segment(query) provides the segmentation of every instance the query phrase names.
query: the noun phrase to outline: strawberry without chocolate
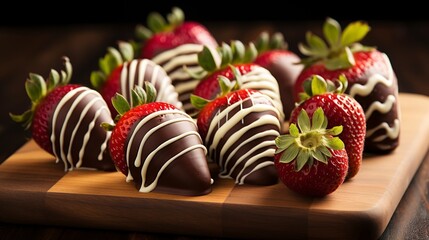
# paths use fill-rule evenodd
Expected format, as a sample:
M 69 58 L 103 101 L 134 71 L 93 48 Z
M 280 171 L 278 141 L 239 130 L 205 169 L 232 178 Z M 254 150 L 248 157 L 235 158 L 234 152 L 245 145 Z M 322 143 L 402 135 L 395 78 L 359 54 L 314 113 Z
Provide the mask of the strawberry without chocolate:
M 373 48 L 364 47 L 356 42 L 364 38 L 370 28 L 366 23 L 360 22 L 354 22 L 349 24 L 342 33 L 339 23 L 332 19 L 327 19 L 323 27 L 323 31 L 328 45 L 320 38 L 310 33 L 306 33 L 307 45 L 301 45 L 299 46 L 302 53 L 309 57 L 301 61 L 305 64 L 305 69 L 302 71 L 295 84 L 295 99 L 299 100 L 299 94 L 303 91 L 302 84 L 309 77 L 315 74 L 323 77 L 326 79 L 337 79 L 341 75 L 345 75 L 349 82 L 349 86 L 346 93 L 356 99 L 362 106 L 364 110 L 367 124 L 367 129 L 365 143 L 365 151 L 379 153 L 387 153 L 392 151 L 399 145 L 400 122 L 399 115 L 398 88 L 397 79 L 387 55 Z
M 365 115 L 361 105 L 353 98 L 343 93 L 347 87 L 347 80 L 342 74 L 339 78 L 337 82 L 339 86 L 335 86 L 334 82 L 328 81 L 319 76 L 314 75 L 304 83 L 304 87 L 305 93 L 302 94 L 303 101 L 292 111 L 290 121 L 292 123 L 297 122 L 298 116 L 303 108 L 311 118 L 318 107 L 321 107 L 325 115 L 329 121 L 327 128 L 331 128 L 335 126 L 343 126 L 343 131 L 338 137 L 344 142 L 348 157 L 349 163 L 349 167 L 347 175 L 347 179 L 354 177 L 358 172 L 362 163 L 366 126 Z
M 170 104 L 162 102 L 154 102 L 157 92 L 149 82 L 144 83 L 145 90 L 138 86 L 133 90 L 132 95 L 135 104 L 131 107 L 122 95 L 117 94 L 112 101 L 119 114 L 119 118 L 114 126 L 109 124 L 103 124 L 104 128 L 113 132 L 110 141 L 110 152 L 113 160 L 118 169 L 127 176 L 126 181 L 134 180 L 137 189 L 141 192 L 149 192 L 153 191 L 184 195 L 201 195 L 211 193 L 211 178 L 206 159 L 206 150 L 198 133 L 197 127 L 194 121 L 189 115 Z
M 157 101 L 161 101 L 173 104 L 180 109 L 183 105 L 178 99 L 178 95 L 171 83 L 171 79 L 167 75 L 163 68 L 150 60 L 146 59 L 133 59 L 133 49 L 130 43 L 124 42 L 119 42 L 119 51 L 111 47 L 108 48 L 108 52 L 99 62 L 100 70 L 91 72 L 91 83 L 101 94 L 107 103 L 112 114 L 116 112 L 111 102 L 112 97 L 117 93 L 119 93 L 125 97 L 128 101 L 132 101 L 131 95 L 132 89 L 137 85 L 142 87 L 144 82 L 151 82 L 155 87 L 158 93 L 157 97 Z
M 273 159 L 275 148 L 275 144 L 274 139 L 279 135 L 281 123 L 280 118 L 280 114 L 269 97 L 256 90 L 248 89 L 238 89 L 237 84 L 233 84 L 225 77 L 220 77 L 220 85 L 222 89 L 222 95 L 211 101 L 206 100 L 194 95 L 190 98 L 195 106 L 201 109 L 197 121 L 198 128 L 202 138 L 208 150 L 208 156 L 219 165 L 219 177 L 234 179 L 236 184 L 270 185 L 276 183 L 278 179 L 273 163 Z
M 104 170 L 115 170 L 114 165 L 107 150 L 107 143 L 111 133 L 107 133 L 99 126 L 103 122 L 113 122 L 110 112 L 105 102 L 99 93 L 86 87 L 68 83 L 71 77 L 72 71 L 72 67 L 67 57 L 64 58 L 65 71 L 61 71 L 61 74 L 52 69 L 50 75 L 46 82 L 40 75 L 31 73 L 25 84 L 27 92 L 32 102 L 32 108 L 21 115 L 15 115 L 11 114 L 12 119 L 18 122 L 23 123 L 26 128 L 31 128 L 32 132 L 32 137 L 39 146 L 56 157 L 57 162 L 62 161 L 66 170 L 72 170 L 76 168 L 86 167 Z
M 147 28 L 141 25 L 137 26 L 136 30 L 136 34 L 139 39 L 142 39 L 141 53 L 140 58 L 144 58 L 151 59 L 160 53 L 177 47 L 181 45 L 190 43 L 209 46 L 213 47 L 217 47 L 218 45 L 215 39 L 205 26 L 197 22 L 188 21 L 184 21 L 184 13 L 180 8 L 174 7 L 171 13 L 167 16 L 167 20 L 157 12 L 150 13 L 147 19 Z
M 341 139 L 335 136 L 341 133 L 343 126 L 336 126 L 326 130 L 330 119 L 324 115 L 322 108 L 318 107 L 314 112 L 311 121 L 306 111 L 302 109 L 300 110 L 297 121 L 290 124 L 289 134 L 280 136 L 276 138 L 276 144 L 277 148 L 275 156 L 275 165 L 281 180 L 288 188 L 300 194 L 315 197 L 322 197 L 335 191 L 344 181 L 347 174 L 348 166 L 347 152 L 344 148 L 344 144 Z
M 274 76 L 278 83 L 285 118 L 289 118 L 291 112 L 295 106 L 295 100 L 293 96 L 294 90 L 294 84 L 298 76 L 302 70 L 303 66 L 295 63 L 300 63 L 300 58 L 294 53 L 288 50 L 287 49 L 287 45 L 282 34 L 278 33 L 272 34 L 271 39 L 267 32 L 262 32 L 256 43 L 256 47 L 258 51 L 258 55 L 253 62 L 267 69 Z

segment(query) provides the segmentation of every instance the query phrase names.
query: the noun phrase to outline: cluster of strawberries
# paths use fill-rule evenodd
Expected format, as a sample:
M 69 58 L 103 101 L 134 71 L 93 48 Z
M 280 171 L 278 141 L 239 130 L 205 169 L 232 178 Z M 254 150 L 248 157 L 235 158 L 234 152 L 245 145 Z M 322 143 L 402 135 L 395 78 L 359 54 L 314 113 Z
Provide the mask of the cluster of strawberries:
M 219 45 L 210 32 L 201 23 L 185 21 L 183 12 L 178 8 L 173 8 L 166 21 L 158 12 L 148 15 L 148 27 L 137 26 L 138 42 L 120 42 L 117 49 L 109 47 L 107 53 L 99 62 L 100 69 L 90 75 L 93 88 L 69 84 L 73 67 L 65 57 L 65 70 L 58 72 L 53 69 L 47 80 L 36 74 L 30 74 L 25 86 L 32 103 L 31 109 L 21 115 L 11 114 L 12 119 L 32 129 L 33 139 L 45 150 L 63 162 L 66 170 L 85 167 L 103 170 L 118 170 L 142 192 L 156 191 L 186 195 L 201 195 L 210 193 L 214 176 L 233 179 L 238 184 L 272 185 L 280 180 L 291 190 L 310 196 L 323 196 L 333 192 L 347 179 L 354 177 L 359 171 L 364 152 L 389 153 L 397 147 L 399 135 L 398 91 L 396 77 L 386 55 L 376 49 L 363 46 L 358 43 L 371 29 L 364 22 L 353 22 L 342 31 L 337 21 L 328 18 L 322 27 L 325 40 L 309 32 L 306 36 L 307 44 L 299 45 L 300 52 L 308 57 L 302 59 L 287 49 L 282 35 L 262 33 L 259 39 L 246 45 L 237 40 Z M 209 169 L 209 162 L 214 162 L 218 168 L 214 171 Z

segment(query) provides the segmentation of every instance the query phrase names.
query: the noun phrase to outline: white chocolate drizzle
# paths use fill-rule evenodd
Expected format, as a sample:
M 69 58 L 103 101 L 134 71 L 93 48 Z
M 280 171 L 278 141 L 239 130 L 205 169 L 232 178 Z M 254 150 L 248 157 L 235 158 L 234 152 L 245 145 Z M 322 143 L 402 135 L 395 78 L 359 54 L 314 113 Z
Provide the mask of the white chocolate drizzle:
M 124 63 L 123 66 L 120 77 L 120 92 L 126 99 L 132 103 L 131 93 L 135 86 L 136 85 L 143 86 L 144 81 L 152 83 L 155 87 L 157 91 L 157 96 L 156 101 L 164 102 L 172 104 L 178 108 L 182 108 L 182 103 L 178 99 L 178 95 L 173 86 L 170 78 L 167 74 L 162 67 L 150 60 L 146 59 L 136 59 Z
M 280 123 L 279 118 L 280 114 L 278 110 L 274 105 L 273 99 L 259 92 L 251 94 L 249 98 L 240 100 L 234 103 L 230 104 L 230 99 L 228 99 L 228 106 L 222 111 L 216 113 L 210 124 L 206 138 L 206 143 L 212 140 L 208 147 L 209 156 L 213 155 L 220 168 L 219 178 L 234 178 L 236 184 L 242 185 L 245 181 L 245 178 L 255 171 L 273 164 L 273 160 L 267 160 L 261 161 L 261 159 L 273 159 L 275 148 L 275 144 L 274 139 L 279 135 Z M 263 115 L 255 121 L 247 125 L 244 125 L 230 136 L 220 150 L 220 156 L 214 156 L 219 147 L 218 145 L 227 132 L 231 131 L 234 126 L 239 123 L 244 124 L 243 119 L 248 115 L 254 113 L 259 113 L 271 110 L 275 115 L 269 114 Z M 272 136 L 272 140 L 265 140 L 247 150 L 246 154 L 241 156 L 236 159 L 232 158 L 238 150 L 248 143 L 268 136 Z M 252 129 L 264 125 L 272 125 L 276 127 L 278 131 L 271 129 L 256 133 L 251 137 L 244 140 L 242 138 L 244 134 Z M 246 161 L 242 168 L 236 176 L 232 176 L 232 172 L 244 161 Z M 269 101 L 273 105 L 263 104 L 259 104 L 255 100 L 259 98 L 263 98 Z M 253 105 L 243 108 L 243 102 L 250 99 Z M 238 107 L 240 110 L 233 115 L 229 113 Z M 238 141 L 243 141 L 233 149 L 230 148 Z M 232 167 L 226 167 L 229 163 L 235 160 Z M 257 162 L 256 166 L 249 170 L 249 166 L 255 163 Z M 221 119 L 227 119 L 224 123 L 220 125 Z M 261 148 L 266 150 L 256 154 Z M 231 151 L 228 156 L 224 155 L 229 151 Z M 245 170 L 249 172 L 244 174 Z
M 81 167 L 83 163 L 85 154 L 89 140 L 94 132 L 93 130 L 97 121 L 101 116 L 103 121 L 106 121 L 106 116 L 110 116 L 110 112 L 105 102 L 99 93 L 86 87 L 78 87 L 68 92 L 59 102 L 54 111 L 51 124 L 52 130 L 50 138 L 54 155 L 56 158 L 56 162 L 63 161 L 65 167 L 65 171 Z M 97 157 L 99 161 L 103 160 L 102 156 L 107 147 L 107 142 L 110 137 L 111 132 L 105 132 L 104 139 L 100 144 L 100 148 Z M 93 116 L 82 139 L 76 139 L 78 129 L 81 128 L 84 120 L 90 117 Z M 64 111 L 67 112 L 63 122 L 58 121 L 59 114 Z M 76 147 L 78 150 L 78 158 L 74 159 L 71 153 L 76 152 Z M 76 116 L 78 113 L 79 117 L 77 122 L 72 121 L 72 116 Z M 73 128 L 71 135 L 67 135 L 66 130 L 69 128 Z M 70 107 L 66 109 L 64 106 L 72 101 Z M 58 136 L 55 129 L 60 128 Z M 66 138 L 69 142 L 67 147 L 65 144 Z M 79 140 L 83 143 L 78 147 Z M 113 120 L 109 118 L 111 124 L 113 124 Z M 59 148 L 57 148 L 57 140 L 59 143 Z M 94 151 L 96 149 L 87 149 L 90 151 Z M 98 107 L 101 103 L 102 107 Z
M 151 192 L 156 188 L 158 181 L 164 171 L 174 160 L 187 153 L 199 148 L 203 149 L 204 153 L 208 153 L 204 145 L 203 145 L 194 120 L 185 113 L 179 110 L 160 110 L 162 111 L 157 111 L 145 117 L 138 122 L 129 138 L 126 150 L 126 157 L 128 166 L 141 167 L 141 176 L 142 182 L 139 191 L 142 192 Z M 177 154 L 165 161 L 165 162 L 156 174 L 156 177 L 153 182 L 146 184 L 147 171 L 156 154 L 175 142 L 179 141 L 184 138 L 191 135 L 194 135 L 200 139 L 201 144 L 196 144 L 183 149 Z M 143 153 L 143 149 L 148 140 L 152 135 L 156 135 L 160 130 L 168 125 L 184 121 L 188 122 L 195 126 L 195 130 L 185 132 L 166 140 L 149 153 L 144 153 L 147 155 L 144 160 L 142 154 Z M 151 120 L 159 116 L 167 114 L 175 114 L 176 118 L 170 119 L 157 125 L 149 130 L 140 141 L 135 159 L 131 159 L 131 143 L 136 141 L 136 136 L 140 129 Z M 134 179 L 129 169 L 126 181 L 128 182 Z

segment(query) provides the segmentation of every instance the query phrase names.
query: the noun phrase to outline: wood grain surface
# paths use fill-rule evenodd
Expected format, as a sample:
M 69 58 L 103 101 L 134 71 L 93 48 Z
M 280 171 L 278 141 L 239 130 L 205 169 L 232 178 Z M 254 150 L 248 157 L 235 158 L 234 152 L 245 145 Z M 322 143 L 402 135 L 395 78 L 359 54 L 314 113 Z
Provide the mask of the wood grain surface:
M 47 154 L 31 140 L 0 166 L 0 221 L 18 223 L 54 225 L 87 228 L 110 229 L 214 237 L 272 239 L 283 239 L 286 234 L 289 238 L 349 239 L 372 239 L 380 237 L 383 232 L 428 149 L 429 143 L 429 111 L 418 111 L 421 107 L 429 105 L 429 97 L 412 94 L 400 94 L 399 101 L 402 115 L 401 144 L 392 154 L 365 156 L 361 169 L 356 177 L 346 182 L 332 194 L 323 198 L 307 198 L 294 194 L 281 183 L 271 186 L 237 186 L 230 180 L 216 178 L 213 187 L 213 192 L 204 196 L 190 197 L 156 193 L 139 193 L 132 183 L 125 183 L 125 176 L 118 172 L 107 172 L 87 170 L 76 170 L 65 173 L 60 163 L 56 164 L 54 158 Z M 414 123 L 425 118 L 427 123 L 418 125 Z

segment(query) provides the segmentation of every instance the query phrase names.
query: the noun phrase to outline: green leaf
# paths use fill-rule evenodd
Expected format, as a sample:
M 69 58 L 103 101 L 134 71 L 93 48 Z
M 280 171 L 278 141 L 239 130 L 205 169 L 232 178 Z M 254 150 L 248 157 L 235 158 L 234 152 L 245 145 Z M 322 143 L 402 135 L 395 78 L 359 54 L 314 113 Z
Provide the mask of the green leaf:
M 355 65 L 355 60 L 353 54 L 350 49 L 351 48 L 346 47 L 337 57 L 328 59 L 325 62 L 325 67 L 329 70 L 333 70 L 346 69 L 351 67 Z
M 31 118 L 33 113 L 31 109 L 26 111 L 23 114 L 17 115 L 10 113 L 9 114 L 9 115 L 14 122 L 21 123 L 26 123 L 29 119 L 30 118 Z
M 273 33 L 271 41 L 268 43 L 270 44 L 269 48 L 272 49 L 281 49 L 283 50 L 288 48 L 287 43 L 285 42 L 283 34 L 279 32 Z
M 222 59 L 221 58 L 219 54 L 216 50 L 216 49 L 206 46 L 205 45 L 202 51 L 198 53 L 198 60 L 201 67 L 207 71 L 212 72 L 219 68 Z
M 242 62 L 245 63 L 249 63 L 254 61 L 258 55 L 258 52 L 255 46 L 251 41 L 248 46 L 245 50 L 245 54 L 243 59 Z
M 125 61 L 130 61 L 133 59 L 134 55 L 134 51 L 133 46 L 129 43 L 124 41 L 120 41 L 118 45 L 119 47 L 120 52 L 122 56 Z M 120 64 L 123 62 L 122 57 L 119 64 Z
M 370 28 L 368 24 L 361 21 L 355 21 L 357 22 L 350 23 L 345 29 L 341 37 L 341 45 L 344 46 L 350 46 L 350 45 L 363 39 L 370 30 Z
M 301 132 L 306 132 L 310 131 L 311 126 L 310 125 L 310 121 L 309 117 L 307 113 L 304 109 L 301 109 L 301 110 L 298 116 L 297 121 L 299 129 L 301 129 Z
M 327 148 L 323 146 L 319 146 L 315 151 L 312 151 L 312 157 L 317 160 L 322 162 L 327 163 L 327 158 L 325 154 L 323 154 L 323 152 L 319 150 L 324 147 L 325 148 Z M 329 150 L 328 151 L 329 153 Z
M 106 78 L 105 74 L 103 72 L 99 71 L 93 71 L 92 73 L 91 71 L 90 80 L 92 85 L 95 89 L 99 89 L 104 85 Z
M 33 103 L 35 103 L 39 101 L 42 97 L 46 95 L 47 89 L 46 83 L 43 78 L 43 77 L 37 74 L 31 73 L 30 72 L 29 77 L 25 83 L 26 92 Z
M 323 121 L 325 120 L 325 116 L 322 108 L 320 107 L 319 106 L 313 114 L 312 119 L 312 121 L 311 130 L 320 129 L 323 125 Z
M 338 137 L 331 137 L 326 139 L 326 146 L 330 148 L 336 150 L 340 150 L 345 148 L 343 141 Z
M 283 152 L 279 161 L 283 163 L 289 163 L 295 159 L 298 154 L 300 150 L 300 148 L 295 144 L 292 145 L 284 151 Z
M 319 95 L 323 94 L 327 92 L 327 84 L 326 82 L 321 76 L 317 75 L 313 75 L 311 82 L 311 88 L 312 94 L 313 96 L 318 95 Z
M 340 42 L 341 28 L 340 24 L 335 20 L 331 18 L 327 18 L 323 26 L 323 32 L 325 37 L 327 41 L 330 45 L 331 46 L 335 48 L 339 46 Z
M 258 38 L 255 45 L 258 51 L 259 52 L 261 53 L 269 49 L 269 36 L 268 32 L 264 32 L 266 31 L 262 32 L 261 33 Z
M 320 57 L 326 56 L 329 54 L 329 50 L 325 42 L 321 38 L 316 35 L 312 34 L 311 32 L 307 32 L 306 37 L 307 42 L 311 50 L 312 54 L 313 55 L 318 56 L 322 56 Z
M 226 66 L 226 65 L 231 63 L 233 59 L 233 55 L 231 47 L 227 44 L 223 42 L 222 45 L 219 50 L 222 57 L 221 64 L 221 66 Z
M 153 32 L 149 29 L 144 26 L 139 24 L 139 25 L 136 26 L 135 31 L 135 35 L 137 39 L 143 41 L 141 40 L 146 40 L 152 37 L 153 36 Z
M 146 93 L 141 86 L 136 85 L 132 91 L 131 94 L 131 98 L 132 102 L 131 103 L 132 107 L 134 107 L 138 106 L 147 102 L 147 97 Z
M 328 124 L 328 120 L 326 116 L 324 116 L 324 120 L 322 126 L 320 128 L 322 129 L 326 129 Z
M 296 164 L 295 172 L 296 171 L 300 171 L 305 165 L 308 161 L 310 157 L 310 152 L 306 149 L 301 149 L 297 157 Z
M 111 131 L 113 130 L 115 125 L 113 125 L 109 123 L 104 122 L 99 125 L 106 131 Z
M 219 74 L 218 79 L 219 85 L 221 90 L 221 94 L 223 95 L 229 92 L 232 88 L 232 84 L 230 80 L 227 77 L 220 75 Z
M 126 113 L 126 112 L 130 110 L 130 106 L 128 102 L 121 94 L 117 93 L 116 93 L 114 97 L 112 99 L 112 104 L 116 110 L 121 116 Z
M 297 124 L 291 123 L 289 127 L 289 132 L 291 136 L 295 138 L 299 137 L 299 130 L 296 125 Z
M 303 85 L 303 89 L 306 95 L 309 96 L 313 96 L 312 87 L 311 88 L 312 84 L 312 77 L 309 78 L 305 80 L 304 79 Z
M 337 126 L 336 126 L 332 128 L 327 131 L 328 134 L 334 136 L 341 134 L 341 133 L 343 130 L 343 126 L 341 125 Z
M 52 69 L 51 70 L 50 75 L 46 82 L 47 86 L 47 91 L 49 91 L 57 86 L 60 81 L 60 76 L 58 72 L 56 70 Z
M 192 94 L 191 93 L 190 98 L 191 103 L 195 108 L 200 110 L 204 108 L 205 105 L 209 102 L 210 102 L 210 101 L 199 96 Z
M 280 152 L 287 148 L 296 141 L 294 137 L 290 135 L 281 135 L 277 137 L 276 136 L 275 143 L 278 149 L 276 150 L 281 150 L 278 152 Z
M 327 147 L 323 145 L 319 145 L 321 146 L 317 147 L 316 151 L 320 152 L 327 157 L 331 157 L 332 155 L 331 153 Z
M 236 80 L 234 85 L 233 86 L 232 88 L 231 86 L 231 91 L 240 89 L 240 86 L 242 86 L 242 76 L 239 70 L 233 65 L 229 65 L 232 71 L 233 75 L 235 79 Z
M 302 43 L 299 43 L 298 46 L 299 51 L 304 55 L 309 56 L 313 56 L 313 53 L 311 49 L 309 49 L 311 48 L 307 46 Z
M 148 15 L 147 20 L 147 26 L 155 33 L 163 32 L 167 24 L 163 16 L 157 12 L 152 12 Z
M 155 86 L 151 83 L 147 81 L 145 81 L 144 84 L 144 89 L 146 93 L 146 103 L 154 102 L 156 101 L 156 97 L 157 93 Z
M 240 62 L 244 59 L 245 53 L 245 48 L 244 44 L 241 41 L 235 40 L 231 42 L 231 47 L 233 55 L 233 63 Z
M 170 25 L 174 26 L 178 26 L 182 24 L 184 21 L 185 17 L 184 13 L 181 9 L 177 7 L 173 7 L 171 13 L 167 15 L 167 19 L 170 24 Z
M 66 75 L 64 78 L 64 74 L 61 83 L 63 85 L 69 83 L 72 76 L 73 71 L 72 66 L 68 57 L 64 56 L 63 58 L 65 71 Z M 63 72 L 62 70 L 61 72 Z

